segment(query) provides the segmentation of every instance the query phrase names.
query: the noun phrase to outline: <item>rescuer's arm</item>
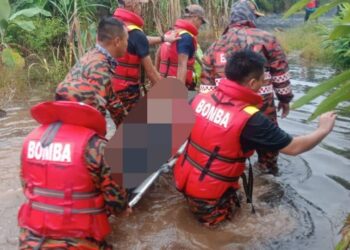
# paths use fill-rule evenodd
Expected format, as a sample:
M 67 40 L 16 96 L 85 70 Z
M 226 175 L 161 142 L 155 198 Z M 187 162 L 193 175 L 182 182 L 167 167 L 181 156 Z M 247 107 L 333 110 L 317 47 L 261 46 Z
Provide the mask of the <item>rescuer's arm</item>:
M 178 79 L 185 84 L 186 81 L 187 69 L 188 55 L 182 53 L 178 55 L 178 64 L 177 75 L 177 79 Z
M 294 137 L 290 144 L 279 151 L 285 154 L 292 155 L 297 155 L 306 151 L 310 150 L 322 141 L 332 130 L 334 126 L 335 122 L 336 116 L 334 112 L 327 112 L 320 116 L 319 124 L 317 129 L 311 133 L 306 135 L 298 136 Z
M 158 82 L 161 78 L 160 79 L 160 75 L 158 72 L 155 68 L 151 59 L 149 49 L 149 43 L 146 36 L 143 32 L 138 31 L 134 31 L 136 32 L 130 33 L 129 40 L 134 48 L 136 55 L 141 58 L 141 62 L 145 70 L 147 76 L 150 80 L 153 85 Z
M 155 55 L 155 67 L 158 72 L 159 72 L 160 66 L 160 47 L 159 47 L 156 52 Z
M 90 173 L 97 190 L 100 190 L 103 195 L 105 202 L 106 208 L 108 213 L 116 215 L 118 214 L 127 208 L 127 196 L 126 191 L 122 188 L 112 179 L 111 174 L 111 169 L 104 160 L 104 150 L 106 145 L 106 141 L 95 136 L 90 139 L 86 148 L 85 155 L 85 159 Z
M 167 42 L 171 43 L 180 39 L 182 38 L 176 34 L 178 33 L 174 31 L 163 35 L 164 36 L 147 36 L 148 41 L 150 45 L 154 45 L 159 44 L 163 42 Z
M 183 33 L 182 35 L 181 33 L 181 40 L 177 41 L 177 47 L 176 45 L 177 51 L 178 60 L 177 79 L 178 79 L 185 84 L 186 80 L 187 72 L 187 64 L 190 59 L 195 56 L 195 52 L 194 39 L 191 35 L 187 33 Z
M 161 78 L 159 73 L 156 69 L 153 64 L 150 56 L 143 57 L 141 61 L 144 68 L 147 76 L 150 80 L 152 83 L 152 85 L 156 84 Z
M 272 151 L 279 151 L 285 154 L 292 155 L 296 155 L 302 153 L 311 149 L 315 146 L 332 130 L 336 115 L 332 112 L 324 113 L 320 118 L 319 127 L 313 132 L 307 135 L 293 137 L 291 136 L 273 123 L 264 115 L 260 112 L 257 112 L 249 119 L 241 134 L 240 141 L 244 152 L 258 149 Z

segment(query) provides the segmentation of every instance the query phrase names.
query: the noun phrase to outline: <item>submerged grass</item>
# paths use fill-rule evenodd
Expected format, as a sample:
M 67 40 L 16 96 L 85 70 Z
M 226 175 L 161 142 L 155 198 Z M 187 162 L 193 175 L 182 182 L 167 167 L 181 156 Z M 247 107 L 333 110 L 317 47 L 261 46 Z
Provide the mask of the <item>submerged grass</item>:
M 25 98 L 27 93 L 27 79 L 25 70 L 13 69 L 5 68 L 0 65 L 0 76 L 1 74 L 0 83 L 0 107 L 4 107 L 6 106 L 14 100 L 18 98 Z
M 331 63 L 332 53 L 331 49 L 325 47 L 324 41 L 326 38 L 326 32 L 325 27 L 317 24 L 307 24 L 294 28 L 288 29 L 281 31 L 276 31 L 275 34 L 282 47 L 287 54 L 291 54 L 297 52 L 302 60 L 308 63 L 317 63 L 326 64 Z
M 0 108 L 10 105 L 12 101 L 28 100 L 33 92 L 44 93 L 53 93 L 58 83 L 63 80 L 68 70 L 67 66 L 62 61 L 54 62 L 35 61 L 23 68 L 18 68 L 14 67 L 12 68 L 4 66 L 0 64 Z

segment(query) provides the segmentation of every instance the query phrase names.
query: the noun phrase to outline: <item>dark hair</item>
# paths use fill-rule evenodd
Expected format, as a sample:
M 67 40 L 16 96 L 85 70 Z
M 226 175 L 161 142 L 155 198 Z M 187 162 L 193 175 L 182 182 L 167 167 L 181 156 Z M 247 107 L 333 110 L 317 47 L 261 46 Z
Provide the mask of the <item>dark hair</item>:
M 110 16 L 108 17 L 103 17 L 100 21 L 98 25 L 97 35 L 98 41 L 105 41 L 113 39 L 118 36 L 119 37 L 123 37 L 124 35 L 124 24 L 120 21 Z
M 266 60 L 263 56 L 257 53 L 247 49 L 246 50 L 242 50 L 235 52 L 228 58 L 227 63 L 225 69 L 225 74 L 228 79 L 236 82 L 241 84 L 245 81 L 247 77 L 251 77 L 257 79 L 259 79 L 264 72 L 264 68 Z

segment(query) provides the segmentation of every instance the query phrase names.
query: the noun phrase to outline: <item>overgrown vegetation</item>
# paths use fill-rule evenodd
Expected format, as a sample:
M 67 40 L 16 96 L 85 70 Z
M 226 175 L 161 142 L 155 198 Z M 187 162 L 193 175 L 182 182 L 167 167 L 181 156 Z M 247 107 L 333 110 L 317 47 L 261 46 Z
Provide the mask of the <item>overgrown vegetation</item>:
M 333 54 L 333 61 L 338 61 L 339 65 L 346 65 L 347 61 L 350 56 L 349 46 L 350 32 L 350 26 L 348 25 L 350 20 L 350 3 L 346 0 L 333 0 L 321 6 L 316 12 L 311 15 L 311 20 L 317 18 L 326 13 L 330 10 L 340 5 L 340 9 L 341 9 L 339 17 L 335 19 L 335 25 L 328 33 L 326 41 Z M 345 102 L 344 112 L 350 112 L 350 107 L 345 103 L 350 100 L 350 70 L 346 69 L 345 71 L 331 79 L 310 90 L 306 95 L 294 102 L 293 108 L 297 108 L 311 101 L 319 96 L 328 92 L 330 94 L 316 109 L 309 119 L 314 119 L 321 114 L 325 112 L 333 109 L 340 104 Z M 308 3 L 308 0 L 300 0 L 299 2 L 292 6 L 285 16 L 287 17 L 301 9 Z
M 113 12 L 117 6 L 117 0 L 68 0 L 55 1 L 51 0 L 0 0 L 0 74 L 5 75 L 16 67 L 16 77 L 10 80 L 3 76 L 0 85 L 0 92 L 26 90 L 40 86 L 45 89 L 53 88 L 64 76 L 69 69 L 82 54 L 95 43 L 96 22 L 102 16 Z M 285 32 L 276 33 L 284 48 L 288 52 L 299 50 L 302 58 L 309 61 L 333 62 L 336 67 L 348 68 L 350 63 L 349 42 L 349 36 L 341 35 L 334 38 L 338 33 L 342 34 L 344 30 L 348 29 L 349 13 L 348 6 L 344 5 L 343 18 L 336 21 L 339 23 L 337 27 L 324 43 L 321 38 L 323 33 L 327 36 L 326 31 L 317 26 L 306 26 Z M 233 0 L 155 0 L 143 5 L 142 9 L 146 24 L 145 29 L 146 33 L 152 35 L 161 34 L 168 30 L 179 16 L 186 5 L 193 3 L 201 4 L 206 10 L 210 23 L 202 33 L 200 39 L 203 48 L 208 47 L 208 41 L 217 38 L 228 23 L 231 7 Z M 298 0 L 291 0 L 281 1 L 277 0 L 255 0 L 262 11 L 269 12 L 278 12 L 283 11 Z M 314 16 L 324 12 L 325 8 L 335 7 L 335 3 L 340 3 L 340 0 L 333 0 L 320 9 Z M 302 3 L 295 4 L 291 11 L 296 11 L 303 8 L 308 0 L 301 0 Z M 17 78 L 19 71 L 22 76 Z
M 327 31 L 325 27 L 321 25 L 309 24 L 282 31 L 274 32 L 277 38 L 284 50 L 288 54 L 293 53 L 297 53 L 300 58 L 307 63 L 316 63 L 327 64 L 332 62 L 332 57 L 333 53 L 332 50 L 324 41 L 327 37 Z

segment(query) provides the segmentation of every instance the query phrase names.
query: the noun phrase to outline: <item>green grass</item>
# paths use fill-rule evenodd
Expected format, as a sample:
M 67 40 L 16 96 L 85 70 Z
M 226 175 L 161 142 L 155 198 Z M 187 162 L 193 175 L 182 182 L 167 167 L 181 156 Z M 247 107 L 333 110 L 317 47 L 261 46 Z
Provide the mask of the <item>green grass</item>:
M 293 54 L 298 53 L 301 59 L 307 62 L 312 63 L 321 63 L 325 64 L 331 62 L 332 50 L 324 48 L 324 41 L 326 37 L 324 28 L 322 26 L 315 24 L 307 24 L 294 28 L 281 31 L 276 31 L 275 34 L 286 54 Z

